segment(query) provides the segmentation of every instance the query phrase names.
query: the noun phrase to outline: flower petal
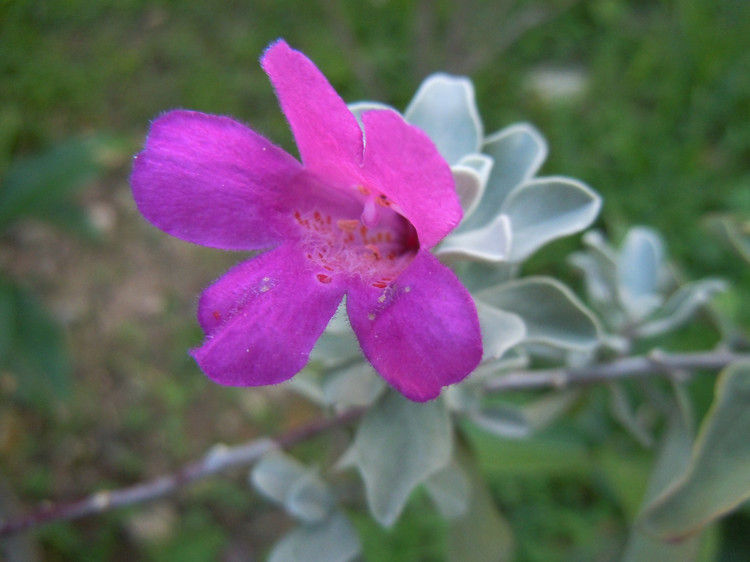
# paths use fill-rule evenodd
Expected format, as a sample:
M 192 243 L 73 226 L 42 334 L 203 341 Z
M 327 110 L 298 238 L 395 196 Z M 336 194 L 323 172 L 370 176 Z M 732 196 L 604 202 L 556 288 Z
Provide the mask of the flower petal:
M 272 44 L 266 51 L 261 60 L 261 65 L 271 80 L 284 113 L 293 132 L 302 161 L 308 169 L 322 178 L 340 183 L 340 187 L 348 186 L 352 179 L 357 177 L 356 170 L 362 161 L 363 135 L 355 117 L 318 68 L 302 53 L 293 49 L 282 39 Z
M 192 354 L 203 371 L 212 379 L 220 384 L 238 386 L 253 386 L 279 383 L 291 377 L 304 367 L 314 344 L 333 315 L 343 294 L 343 289 L 335 280 L 331 283 L 320 283 L 306 261 L 295 247 L 284 246 L 237 265 L 205 291 L 200 298 L 198 317 L 207 337 L 202 347 L 193 350 Z
M 396 282 L 381 292 L 366 285 L 348 290 L 347 304 L 351 323 L 366 357 L 386 380 L 408 398 L 417 401 L 426 401 L 438 396 L 443 386 L 459 382 L 471 373 L 482 358 L 482 343 L 476 308 L 470 295 L 453 273 L 428 252 L 420 251 L 410 265 L 398 278 Z
M 363 179 L 368 186 L 377 189 L 395 203 L 396 210 L 409 220 L 416 230 L 423 248 L 428 249 L 436 244 L 460 222 L 462 213 L 450 168 L 425 133 L 404 121 L 397 112 L 386 110 L 372 110 L 361 115 L 367 141 L 362 171 Z
M 275 245 L 285 238 L 292 224 L 291 218 L 280 212 L 285 197 L 292 201 L 298 192 L 293 186 L 299 183 L 301 167 L 294 158 L 245 126 L 229 118 L 188 111 L 176 110 L 163 115 L 153 123 L 144 149 L 136 158 L 131 179 L 134 199 L 141 213 L 153 224 L 171 235 L 198 244 L 226 249 L 260 249 Z

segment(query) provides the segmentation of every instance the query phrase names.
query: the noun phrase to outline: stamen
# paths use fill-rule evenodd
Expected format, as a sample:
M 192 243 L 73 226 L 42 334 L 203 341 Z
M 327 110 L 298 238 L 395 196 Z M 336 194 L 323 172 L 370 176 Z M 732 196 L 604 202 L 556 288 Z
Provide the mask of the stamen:
M 361 222 L 365 225 L 371 228 L 376 227 L 380 221 L 381 214 L 375 201 L 375 197 L 371 196 L 366 199 L 361 217 Z
M 341 219 L 337 220 L 336 224 L 339 229 L 350 232 L 354 232 L 360 224 L 359 221 L 352 219 Z
M 371 251 L 377 261 L 381 259 L 381 255 L 379 250 L 378 247 L 373 244 L 367 244 L 366 243 L 365 248 Z
M 370 191 L 364 200 L 360 221 L 356 218 L 338 218 L 318 209 L 311 209 L 307 212 L 293 211 L 294 218 L 299 225 L 303 238 L 304 256 L 316 265 L 317 272 L 313 274 L 318 282 L 326 284 L 334 282 L 332 278 L 340 272 L 361 277 L 373 287 L 384 289 L 393 281 L 409 262 L 413 254 L 411 241 L 417 237 L 408 223 L 400 224 L 395 213 L 382 204 L 383 198 Z M 271 284 L 264 277 L 262 285 L 258 290 L 262 292 L 271 288 Z

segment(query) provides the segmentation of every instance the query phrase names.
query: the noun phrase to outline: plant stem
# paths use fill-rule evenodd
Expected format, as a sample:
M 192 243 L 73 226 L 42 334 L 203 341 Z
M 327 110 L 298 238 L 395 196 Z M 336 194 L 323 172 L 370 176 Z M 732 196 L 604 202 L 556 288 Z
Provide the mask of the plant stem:
M 319 419 L 283 434 L 275 439 L 263 437 L 238 446 L 215 445 L 202 459 L 186 465 L 174 473 L 162 476 L 147 482 L 116 490 L 98 492 L 81 500 L 68 503 L 46 505 L 19 518 L 0 521 L 0 537 L 14 534 L 49 522 L 75 519 L 93 514 L 101 513 L 116 508 L 153 500 L 171 493 L 197 480 L 237 467 L 251 464 L 259 459 L 265 453 L 275 448 L 286 449 L 316 436 L 332 428 L 348 424 L 361 416 L 364 412 L 364 408 L 354 408 L 332 418 Z
M 681 371 L 711 370 L 715 371 L 735 362 L 750 360 L 750 354 L 737 353 L 727 350 L 673 354 L 655 350 L 647 355 L 621 358 L 607 363 L 596 364 L 578 368 L 559 368 L 516 371 L 488 380 L 483 387 L 489 392 L 532 390 L 546 388 L 565 388 L 573 386 L 581 386 L 630 378 L 636 378 L 654 375 L 665 376 L 672 376 Z
M 275 439 L 260 438 L 238 446 L 217 445 L 198 461 L 188 464 L 171 474 L 143 483 L 117 490 L 101 491 L 79 501 L 45 506 L 16 519 L 8 519 L 0 522 L 0 537 L 14 534 L 49 522 L 74 519 L 120 507 L 153 500 L 171 493 L 195 481 L 233 468 L 252 464 L 264 454 L 275 447 L 286 449 L 321 434 L 330 429 L 348 424 L 360 418 L 365 413 L 365 408 L 354 408 L 332 418 L 320 419 L 281 435 Z M 539 370 L 516 371 L 488 380 L 485 384 L 485 390 L 492 392 L 530 390 L 545 388 L 563 388 L 652 375 L 670 376 L 682 371 L 708 370 L 715 371 L 737 361 L 750 361 L 750 354 L 732 352 L 727 349 L 707 352 L 672 354 L 654 351 L 644 356 L 626 357 L 610 362 L 578 368 L 559 368 Z

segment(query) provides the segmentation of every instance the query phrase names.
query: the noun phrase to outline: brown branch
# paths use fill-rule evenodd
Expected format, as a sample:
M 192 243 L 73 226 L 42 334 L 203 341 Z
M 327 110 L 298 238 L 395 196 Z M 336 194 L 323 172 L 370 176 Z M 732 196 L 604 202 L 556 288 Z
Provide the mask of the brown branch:
M 274 440 L 267 438 L 260 438 L 238 446 L 230 447 L 223 445 L 216 445 L 201 459 L 187 465 L 175 472 L 144 483 L 116 490 L 98 492 L 82 500 L 66 503 L 44 506 L 21 517 L 0 521 L 0 537 L 14 534 L 49 522 L 75 519 L 89 515 L 101 513 L 116 508 L 152 500 L 162 497 L 198 480 L 233 468 L 252 464 L 268 451 L 276 447 L 286 449 L 320 434 L 332 428 L 347 424 L 359 418 L 364 412 L 364 408 L 354 408 L 335 417 L 317 420 L 283 434 Z
M 6 519 L 0 523 L 0 537 L 14 534 L 52 521 L 69 520 L 100 513 L 116 508 L 152 500 L 162 497 L 198 480 L 233 468 L 252 464 L 268 451 L 276 447 L 286 449 L 329 430 L 355 421 L 365 413 L 365 408 L 354 408 L 332 418 L 322 419 L 283 434 L 275 439 L 261 438 L 239 446 L 216 445 L 202 458 L 169 475 L 119 490 L 101 491 L 79 501 L 45 506 L 16 519 Z M 579 368 L 561 368 L 540 370 L 516 371 L 485 382 L 485 390 L 492 392 L 530 390 L 546 388 L 564 388 L 654 375 L 671 376 L 678 371 L 717 370 L 737 361 L 750 361 L 750 353 L 738 353 L 727 350 L 719 350 L 709 352 L 670 354 L 655 351 L 646 356 L 628 357 L 605 363 Z
M 583 386 L 598 383 L 656 375 L 671 376 L 680 371 L 717 370 L 737 361 L 750 361 L 750 354 L 721 350 L 705 352 L 669 354 L 656 350 L 647 355 L 623 358 L 611 362 L 592 365 L 579 368 L 558 368 L 539 370 L 516 371 L 491 379 L 485 383 L 484 389 L 491 392 L 531 390 L 546 388 L 565 388 L 573 386 Z

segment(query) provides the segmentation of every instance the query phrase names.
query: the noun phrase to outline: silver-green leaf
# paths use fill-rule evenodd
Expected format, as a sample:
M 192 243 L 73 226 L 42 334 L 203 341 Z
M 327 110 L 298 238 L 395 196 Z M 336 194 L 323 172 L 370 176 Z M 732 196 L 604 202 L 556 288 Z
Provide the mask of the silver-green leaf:
M 651 229 L 643 227 L 634 227 L 629 230 L 624 241 L 618 260 L 618 282 L 621 302 L 632 318 L 639 319 L 648 315 L 661 304 L 662 298 L 659 293 L 659 284 L 664 256 L 663 242 L 657 233 Z
M 325 376 L 322 388 L 326 403 L 342 410 L 350 407 L 370 405 L 381 393 L 385 387 L 385 383 L 382 378 L 377 375 L 371 365 L 364 361 L 360 361 L 333 371 Z
M 724 281 L 716 279 L 706 279 L 684 285 L 672 294 L 647 322 L 636 328 L 635 334 L 641 337 L 652 337 L 673 330 L 688 320 L 698 309 L 709 301 L 714 294 L 725 290 L 727 286 Z
M 477 310 L 481 329 L 483 345 L 483 361 L 500 359 L 507 350 L 522 342 L 527 334 L 526 327 L 522 319 L 517 315 L 482 303 L 477 301 Z
M 667 424 L 667 428 L 646 489 L 644 503 L 648 504 L 668 487 L 671 482 L 681 474 L 689 463 L 693 438 L 692 422 L 676 407 L 671 411 Z M 670 543 L 649 535 L 636 525 L 629 537 L 623 557 L 623 562 L 640 562 L 646 560 L 657 560 L 661 562 L 690 562 L 696 559 L 700 545 L 700 537 L 694 537 L 675 543 Z
M 470 497 L 470 484 L 465 473 L 457 463 L 452 462 L 426 480 L 425 485 L 426 490 L 442 515 L 447 519 L 452 519 L 463 516 L 468 508 Z
M 452 165 L 458 163 L 465 155 L 478 152 L 483 134 L 483 130 L 476 104 L 473 84 L 467 78 L 438 73 L 427 78 L 421 85 L 404 113 L 405 120 L 420 128 L 428 135 L 447 162 Z
M 704 420 L 692 454 L 692 459 L 684 474 L 646 508 L 642 516 L 642 523 L 646 529 L 661 539 L 676 540 L 690 536 L 699 531 L 712 521 L 735 508 L 750 497 L 750 400 L 750 361 L 729 366 L 721 375 L 717 383 L 715 400 Z
M 597 216 L 601 207 L 601 197 L 590 188 L 578 180 L 561 177 L 547 177 L 528 181 L 520 185 L 509 194 L 499 210 L 510 217 L 512 236 L 511 261 L 521 261 L 548 242 L 583 230 L 589 226 Z
M 456 191 L 461 206 L 465 216 L 470 215 L 478 203 L 482 195 L 484 187 L 480 172 L 470 167 L 459 164 L 451 167 Z
M 290 456 L 280 451 L 271 451 L 262 458 L 255 466 L 251 472 L 250 479 L 255 488 L 270 499 L 283 506 L 289 514 L 306 523 L 316 523 L 323 520 L 330 512 L 334 505 L 333 497 L 325 484 L 314 471 L 306 467 Z
M 552 278 L 540 277 L 528 277 L 521 280 L 513 281 L 485 289 L 477 293 L 478 300 L 497 309 L 516 314 L 522 319 L 526 327 L 526 342 L 536 342 L 566 349 L 591 349 L 598 344 L 600 331 L 596 318 L 567 287 Z
M 471 460 L 467 459 L 465 466 L 470 485 L 470 499 L 466 515 L 464 517 L 452 520 L 448 535 L 447 560 L 465 562 L 501 562 L 512 559 L 514 544 L 513 534 L 508 523 L 498 510 L 487 487 L 480 474 L 470 466 Z
M 447 409 L 441 400 L 415 404 L 394 391 L 390 391 L 368 411 L 358 428 L 355 437 L 353 455 L 364 482 L 368 504 L 375 519 L 382 525 L 388 527 L 396 521 L 413 490 L 449 462 L 452 446 L 452 429 Z
M 521 123 L 507 127 L 485 139 L 483 151 L 493 159 L 494 163 L 488 180 L 483 199 L 473 215 L 466 220 L 466 228 L 475 228 L 483 225 L 490 221 L 500 212 L 501 206 L 510 191 L 523 182 L 533 177 L 541 166 L 547 154 L 547 144 L 539 132 L 529 124 Z
M 506 215 L 500 214 L 488 224 L 479 228 L 453 234 L 447 237 L 436 251 L 437 255 L 446 260 L 463 259 L 496 263 L 508 260 L 512 243 L 510 221 Z
M 343 513 L 335 512 L 327 519 L 315 525 L 302 525 L 293 530 L 281 539 L 274 547 L 269 555 L 268 562 L 347 562 L 355 558 L 361 551 L 361 544 L 354 528 Z

